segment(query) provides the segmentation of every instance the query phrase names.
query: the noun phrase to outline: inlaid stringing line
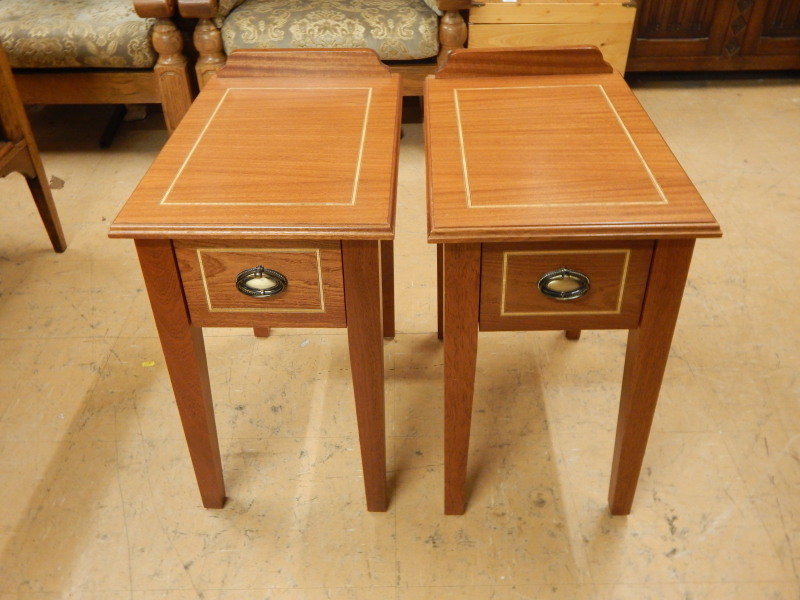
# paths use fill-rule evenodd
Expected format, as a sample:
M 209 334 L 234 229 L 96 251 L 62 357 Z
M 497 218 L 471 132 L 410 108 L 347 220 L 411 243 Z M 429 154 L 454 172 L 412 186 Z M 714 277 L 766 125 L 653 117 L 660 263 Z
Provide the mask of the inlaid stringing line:
M 461 152 L 462 171 L 463 175 L 464 185 L 468 208 L 472 208 L 471 195 L 467 165 L 466 155 L 464 141 L 459 97 L 458 95 L 459 89 L 454 89 L 453 93 L 458 134 L 459 138 L 459 145 Z M 470 88 L 473 89 L 482 89 L 480 88 Z
M 367 95 L 366 108 L 364 116 L 361 139 L 359 145 L 358 158 L 356 164 L 356 169 L 350 205 L 355 205 L 356 201 L 357 192 L 361 169 L 366 135 L 368 125 L 370 108 L 372 97 L 372 88 L 367 88 Z
M 454 88 L 453 93 L 457 125 L 466 200 L 468 208 L 518 208 L 541 207 L 586 206 L 623 206 L 646 205 L 668 204 L 669 202 L 665 194 L 615 107 L 601 84 L 572 84 L 568 85 L 493 87 Z M 467 165 L 466 152 L 464 141 L 459 95 L 459 91 L 490 91 L 524 89 L 583 88 L 598 88 L 626 136 L 636 155 L 646 172 L 651 183 L 662 201 L 657 202 L 650 201 L 632 202 L 589 202 L 549 203 L 504 204 L 483 204 L 473 205 Z
M 644 167 L 652 183 L 662 200 L 662 203 L 668 204 L 669 202 L 661 187 L 656 179 L 649 166 L 642 155 L 640 150 L 611 100 L 607 94 L 605 88 L 601 85 L 599 85 L 600 90 L 622 129 L 627 137 L 637 156 Z
M 226 89 L 175 175 L 173 179 L 158 204 L 171 204 L 185 206 L 354 206 L 356 202 L 357 192 L 360 176 L 373 90 L 371 87 L 343 87 L 301 88 L 305 90 L 313 89 L 336 90 L 362 90 L 367 92 L 364 117 L 351 196 L 349 202 L 190 202 L 180 202 L 170 203 L 166 202 L 168 197 L 177 183 L 196 150 L 231 91 L 250 90 L 296 90 L 300 88 L 288 87 L 240 87 Z
M 228 95 L 231 89 L 226 89 L 213 111 L 188 153 L 161 199 L 159 204 L 164 204 L 167 198 L 176 184 L 193 154 L 210 126 Z

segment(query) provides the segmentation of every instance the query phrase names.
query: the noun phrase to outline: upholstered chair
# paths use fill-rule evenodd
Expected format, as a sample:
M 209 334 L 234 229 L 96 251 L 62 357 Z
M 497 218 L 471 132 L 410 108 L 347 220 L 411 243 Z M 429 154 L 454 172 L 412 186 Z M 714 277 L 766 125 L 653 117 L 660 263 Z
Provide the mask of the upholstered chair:
M 0 41 L 6 50 L 24 104 L 125 104 L 162 103 L 167 129 L 173 131 L 193 100 L 187 61 L 183 53 L 183 37 L 172 19 L 176 11 L 175 0 L 0 0 Z
M 449 51 L 465 44 L 468 30 L 458 10 L 469 8 L 470 0 L 177 0 L 182 17 L 199 19 L 194 35 L 194 45 L 198 52 L 197 73 L 200 86 L 225 63 L 227 54 L 239 49 L 276 48 L 370 48 L 394 71 L 403 75 L 404 95 L 421 95 L 423 78 L 436 69 L 437 64 Z

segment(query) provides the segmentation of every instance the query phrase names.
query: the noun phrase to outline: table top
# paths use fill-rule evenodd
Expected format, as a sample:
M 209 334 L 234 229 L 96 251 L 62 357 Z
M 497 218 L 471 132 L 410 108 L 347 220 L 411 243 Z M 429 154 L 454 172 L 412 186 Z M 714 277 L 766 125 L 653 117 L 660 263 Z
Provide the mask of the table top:
M 719 225 L 621 76 L 616 73 L 579 75 L 426 79 L 425 97 L 429 242 L 526 241 L 681 238 L 714 237 L 721 235 Z
M 112 225 L 109 236 L 136 238 L 247 238 L 392 239 L 401 106 L 399 78 L 388 74 L 384 77 L 215 77 L 205 86 Z

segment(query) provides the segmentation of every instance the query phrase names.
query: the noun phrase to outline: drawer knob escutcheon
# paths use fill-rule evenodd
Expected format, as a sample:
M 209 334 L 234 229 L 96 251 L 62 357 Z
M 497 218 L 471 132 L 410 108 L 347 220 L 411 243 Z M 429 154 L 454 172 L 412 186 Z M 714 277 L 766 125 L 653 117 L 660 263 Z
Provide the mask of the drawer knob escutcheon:
M 590 280 L 585 274 L 566 268 L 561 268 L 547 273 L 541 277 L 538 283 L 538 287 L 541 293 L 553 299 L 563 301 L 575 300 L 585 295 L 590 289 Z
M 284 291 L 288 285 L 288 280 L 284 275 L 274 270 L 266 268 L 262 266 L 257 266 L 243 271 L 238 274 L 236 280 L 236 284 L 238 291 L 248 296 L 258 298 L 265 298 L 274 296 Z

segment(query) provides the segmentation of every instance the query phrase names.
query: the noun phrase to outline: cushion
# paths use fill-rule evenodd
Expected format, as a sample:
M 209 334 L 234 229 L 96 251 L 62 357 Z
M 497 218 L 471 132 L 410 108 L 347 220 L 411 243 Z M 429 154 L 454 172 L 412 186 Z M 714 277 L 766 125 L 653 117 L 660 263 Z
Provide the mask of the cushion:
M 444 14 L 443 11 L 438 8 L 438 0 L 423 0 L 428 7 L 432 10 L 438 15 L 441 16 Z
M 239 48 L 370 48 L 376 51 L 382 60 L 415 60 L 436 56 L 439 50 L 438 33 L 438 15 L 422 0 L 246 0 L 228 15 L 221 29 L 224 47 L 227 54 Z
M 132 0 L 0 0 L 0 41 L 5 49 L 12 67 L 19 68 L 87 67 L 104 68 L 152 68 L 157 57 L 150 43 L 150 33 L 156 19 L 144 19 L 135 14 Z
M 217 27 L 221 27 L 224 21 L 224 18 L 235 8 L 241 4 L 246 0 L 219 0 L 215 21 Z

